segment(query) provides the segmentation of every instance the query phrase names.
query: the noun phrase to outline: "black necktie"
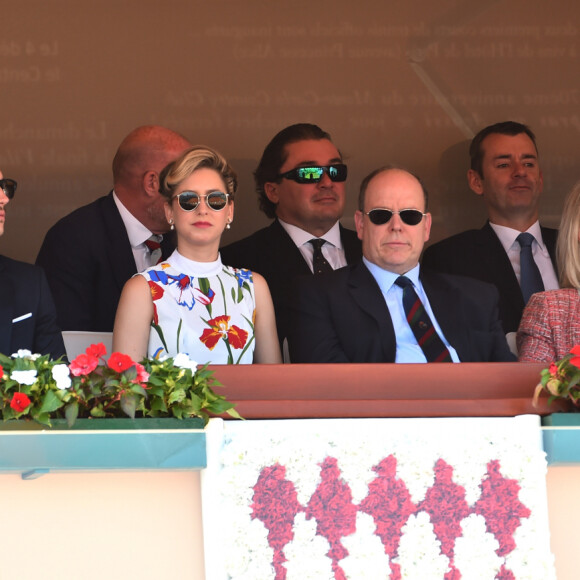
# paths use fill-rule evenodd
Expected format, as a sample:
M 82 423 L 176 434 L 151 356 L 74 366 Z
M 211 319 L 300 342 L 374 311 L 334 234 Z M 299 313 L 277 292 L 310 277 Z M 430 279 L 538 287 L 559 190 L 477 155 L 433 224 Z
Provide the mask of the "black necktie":
M 535 239 L 532 234 L 525 232 L 519 234 L 517 238 L 521 248 L 520 253 L 520 284 L 525 304 L 526 304 L 533 293 L 544 291 L 544 286 L 541 275 L 532 253 L 532 243 Z
M 313 247 L 313 270 L 314 274 L 318 274 L 325 273 L 333 271 L 333 269 L 326 259 L 324 257 L 321 250 L 322 246 L 327 242 L 323 239 L 318 238 L 314 238 L 308 241 Z
M 144 242 L 150 252 L 150 258 L 151 266 L 156 265 L 162 261 L 162 257 L 161 242 L 162 238 L 163 237 L 153 234 Z
M 403 289 L 403 306 L 407 320 L 419 345 L 423 351 L 428 362 L 452 362 L 450 354 L 448 350 L 436 331 L 429 316 L 415 290 L 412 282 L 406 276 L 399 276 L 394 282 Z

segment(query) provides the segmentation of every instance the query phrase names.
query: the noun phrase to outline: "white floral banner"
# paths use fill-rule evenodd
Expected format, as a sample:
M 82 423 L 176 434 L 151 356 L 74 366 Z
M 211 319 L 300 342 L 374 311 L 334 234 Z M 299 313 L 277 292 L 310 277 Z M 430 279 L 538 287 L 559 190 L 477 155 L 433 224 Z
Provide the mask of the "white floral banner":
M 539 418 L 533 415 L 513 418 L 287 420 L 231 422 L 212 421 L 208 430 L 208 469 L 202 473 L 202 498 L 206 552 L 206 579 L 211 580 L 363 580 L 551 579 L 556 577 L 549 542 L 545 476 L 547 467 L 541 444 Z

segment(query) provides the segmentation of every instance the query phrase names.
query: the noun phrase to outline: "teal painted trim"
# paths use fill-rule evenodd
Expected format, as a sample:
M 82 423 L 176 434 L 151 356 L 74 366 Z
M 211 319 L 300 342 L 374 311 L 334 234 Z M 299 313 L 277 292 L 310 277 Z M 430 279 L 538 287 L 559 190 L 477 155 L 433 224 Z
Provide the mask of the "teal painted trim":
M 547 455 L 548 465 L 580 464 L 580 413 L 556 413 L 542 418 L 542 428 L 544 449 Z
M 203 430 L 190 429 L 174 430 L 153 430 L 70 431 L 8 431 L 0 432 L 0 472 L 14 472 L 23 474 L 24 478 L 31 479 L 49 471 L 141 470 L 200 470 L 207 466 L 206 447 L 206 436 Z

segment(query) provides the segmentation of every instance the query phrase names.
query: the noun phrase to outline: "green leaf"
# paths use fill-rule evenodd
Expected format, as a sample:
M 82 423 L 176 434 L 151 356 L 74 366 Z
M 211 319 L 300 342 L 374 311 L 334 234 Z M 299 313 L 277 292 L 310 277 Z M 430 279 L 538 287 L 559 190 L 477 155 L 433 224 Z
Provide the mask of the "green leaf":
M 133 394 L 126 394 L 120 397 L 120 404 L 122 409 L 129 417 L 134 418 L 138 400 L 137 396 Z
M 79 406 L 78 408 L 78 403 L 75 401 L 65 406 L 65 417 L 67 421 L 67 424 L 69 428 L 73 426 L 78 416 Z
M 58 409 L 63 406 L 63 403 L 56 395 L 53 390 L 48 390 L 43 398 L 41 406 L 38 413 L 49 413 L 54 411 Z

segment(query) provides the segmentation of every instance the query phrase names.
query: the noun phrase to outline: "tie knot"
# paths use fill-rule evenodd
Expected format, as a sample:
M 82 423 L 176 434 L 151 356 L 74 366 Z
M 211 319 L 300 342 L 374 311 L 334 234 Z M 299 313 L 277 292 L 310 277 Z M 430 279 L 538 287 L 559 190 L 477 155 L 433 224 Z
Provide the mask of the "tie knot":
M 413 287 L 413 285 L 412 281 L 408 278 L 404 276 L 400 276 L 395 280 L 395 284 L 404 289 L 410 286 Z
M 144 242 L 147 248 L 152 252 L 156 250 L 160 249 L 161 246 L 159 236 L 158 236 L 154 234 Z
M 525 233 L 520 233 L 517 238 L 516 238 L 522 248 L 527 247 L 531 247 L 532 244 L 534 240 L 535 239 L 533 235 L 527 232 L 523 232 Z
M 319 238 L 314 238 L 308 241 L 313 246 L 315 250 L 321 250 L 322 246 L 326 243 L 326 240 Z

